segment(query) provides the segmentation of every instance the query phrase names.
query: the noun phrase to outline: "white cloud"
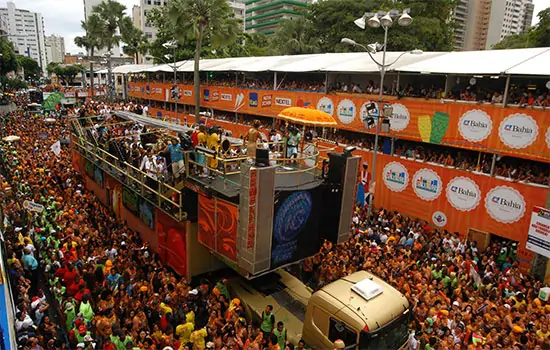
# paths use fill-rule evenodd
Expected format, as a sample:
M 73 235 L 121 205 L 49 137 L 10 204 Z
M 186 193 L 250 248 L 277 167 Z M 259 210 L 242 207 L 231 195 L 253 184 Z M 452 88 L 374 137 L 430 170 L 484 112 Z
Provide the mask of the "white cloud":
M 74 44 L 74 37 L 84 34 L 81 28 L 81 21 L 84 20 L 84 6 L 82 0 L 11 0 L 15 2 L 17 8 L 37 12 L 43 15 L 46 35 L 56 34 L 65 37 L 65 43 L 66 51 L 72 53 L 83 51 Z M 131 8 L 135 5 L 139 4 L 139 0 L 117 0 L 127 7 L 127 14 L 131 16 Z M 7 0 L 0 0 L 0 6 L 5 8 Z

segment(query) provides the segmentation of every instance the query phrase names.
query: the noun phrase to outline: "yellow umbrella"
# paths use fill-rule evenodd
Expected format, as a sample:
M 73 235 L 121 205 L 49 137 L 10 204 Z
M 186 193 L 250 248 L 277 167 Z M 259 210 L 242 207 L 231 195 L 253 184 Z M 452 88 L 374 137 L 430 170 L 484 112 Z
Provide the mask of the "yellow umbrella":
M 336 120 L 328 113 L 311 108 L 299 107 L 290 107 L 281 111 L 278 116 L 281 119 L 286 120 L 293 123 L 300 124 L 306 126 L 313 126 L 326 127 L 338 125 L 337 124 Z

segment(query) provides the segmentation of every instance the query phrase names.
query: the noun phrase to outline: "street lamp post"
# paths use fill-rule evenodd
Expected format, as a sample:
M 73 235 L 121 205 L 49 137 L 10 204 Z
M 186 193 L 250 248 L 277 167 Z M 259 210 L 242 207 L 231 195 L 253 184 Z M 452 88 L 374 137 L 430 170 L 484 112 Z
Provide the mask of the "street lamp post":
M 105 57 L 107 62 L 108 76 L 108 82 L 107 80 L 108 88 L 108 97 L 109 101 L 112 101 L 113 96 L 112 81 L 112 70 L 111 59 L 112 53 L 113 52 L 109 51 L 104 55 Z
M 360 18 L 353 22 L 362 29 L 365 29 L 367 25 L 372 28 L 378 28 L 381 26 L 384 30 L 384 41 L 382 47 L 377 43 L 365 46 L 357 43 L 353 40 L 348 38 L 342 38 L 341 43 L 353 46 L 358 46 L 367 52 L 370 57 L 378 66 L 380 73 L 380 81 L 378 101 L 378 112 L 375 116 L 375 142 L 373 156 L 373 161 L 371 173 L 371 181 L 375 185 L 376 164 L 380 127 L 380 119 L 391 116 L 393 111 L 391 105 L 383 106 L 383 90 L 385 74 L 389 67 L 396 63 L 403 55 L 408 53 L 413 54 L 422 54 L 422 50 L 415 50 L 404 52 L 391 63 L 386 63 L 387 42 L 388 32 L 393 23 L 392 17 L 398 17 L 397 23 L 401 26 L 407 26 L 412 23 L 412 19 L 408 13 L 409 9 L 405 9 L 399 17 L 399 11 L 393 10 L 388 12 L 370 13 L 366 13 Z M 378 52 L 382 48 L 382 62 L 378 62 L 372 55 Z M 373 199 L 371 199 L 368 208 L 368 214 L 372 214 L 373 204 Z M 379 14 L 384 17 L 379 18 Z

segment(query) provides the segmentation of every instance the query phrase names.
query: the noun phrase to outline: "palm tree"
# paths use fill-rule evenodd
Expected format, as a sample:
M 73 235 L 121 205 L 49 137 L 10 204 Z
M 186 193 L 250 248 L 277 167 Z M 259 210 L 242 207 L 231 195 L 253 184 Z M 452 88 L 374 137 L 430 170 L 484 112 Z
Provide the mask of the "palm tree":
M 294 19 L 285 21 L 280 23 L 272 39 L 272 43 L 276 54 L 289 55 L 308 54 L 317 52 L 319 48 L 317 43 L 313 42 L 309 27 L 304 17 L 299 17 Z
M 85 32 L 85 36 L 76 37 L 74 40 L 75 44 L 79 47 L 86 49 L 90 65 L 91 83 L 91 99 L 94 95 L 94 80 L 93 61 L 96 48 L 97 49 L 102 49 L 101 43 L 99 39 L 101 35 L 101 31 L 102 29 L 101 25 L 100 20 L 97 14 L 93 14 L 88 16 L 87 20 L 81 22 L 81 26 Z
M 196 40 L 194 63 L 194 85 L 195 107 L 195 115 L 198 121 L 200 118 L 200 69 L 199 64 L 203 38 L 208 37 L 212 47 L 213 48 L 229 44 L 236 39 L 240 31 L 241 26 L 239 20 L 233 17 L 233 13 L 226 0 L 171 0 L 168 4 L 167 11 L 168 19 L 172 27 L 176 39 L 182 42 L 186 40 Z
M 126 44 L 122 47 L 124 54 L 134 57 L 135 64 L 139 64 L 139 56 L 140 54 L 144 55 L 147 54 L 149 46 L 147 37 L 140 29 L 135 27 L 130 17 L 125 17 L 121 24 L 122 28 L 121 31 L 122 37 L 122 41 Z
M 126 7 L 120 3 L 114 0 L 104 0 L 98 5 L 93 8 L 93 13 L 98 15 L 101 25 L 101 34 L 99 38 L 102 46 L 107 49 L 109 54 L 113 51 L 111 50 L 120 43 L 121 37 L 120 33 L 123 25 L 124 13 Z M 109 72 L 108 78 L 108 86 L 109 98 L 112 98 L 112 78 Z M 111 72 L 111 60 L 108 58 L 108 68 Z

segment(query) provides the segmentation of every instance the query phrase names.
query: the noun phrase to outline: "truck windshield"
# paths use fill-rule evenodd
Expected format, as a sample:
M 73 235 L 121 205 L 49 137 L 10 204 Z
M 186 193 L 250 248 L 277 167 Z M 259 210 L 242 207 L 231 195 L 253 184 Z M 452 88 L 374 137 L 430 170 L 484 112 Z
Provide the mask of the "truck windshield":
M 409 325 L 412 317 L 412 308 L 403 314 L 399 318 L 395 319 L 390 323 L 384 326 L 378 330 L 373 332 L 368 332 L 362 331 L 360 335 L 360 340 L 359 349 L 398 349 L 405 344 L 408 338 Z

